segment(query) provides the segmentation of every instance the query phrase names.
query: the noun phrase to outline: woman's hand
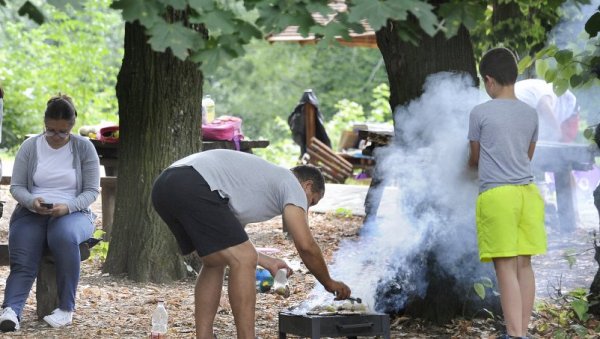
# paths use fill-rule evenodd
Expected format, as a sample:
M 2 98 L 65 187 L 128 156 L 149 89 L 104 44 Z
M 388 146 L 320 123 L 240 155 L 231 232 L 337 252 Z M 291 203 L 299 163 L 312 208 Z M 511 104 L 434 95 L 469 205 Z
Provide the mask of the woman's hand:
M 59 217 L 68 214 L 69 212 L 68 206 L 65 204 L 54 204 L 50 208 L 42 205 L 44 202 L 43 198 L 38 197 L 34 199 L 33 206 L 35 212 L 41 215 L 49 215 L 55 217 Z
M 53 208 L 50 209 L 52 217 L 58 217 L 63 216 L 70 213 L 67 205 L 65 204 L 54 204 Z
M 41 205 L 45 202 L 44 201 L 43 198 L 38 197 L 34 199 L 33 204 L 33 208 L 35 212 L 41 215 L 52 215 L 52 208 L 49 208 Z

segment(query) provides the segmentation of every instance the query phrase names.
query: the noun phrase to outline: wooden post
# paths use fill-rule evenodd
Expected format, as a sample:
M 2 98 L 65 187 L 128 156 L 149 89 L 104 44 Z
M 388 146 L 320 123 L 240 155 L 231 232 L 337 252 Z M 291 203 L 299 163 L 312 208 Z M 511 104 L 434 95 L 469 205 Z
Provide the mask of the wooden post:
M 102 223 L 102 228 L 105 233 L 103 237 L 106 241 L 110 240 L 114 215 L 116 195 L 117 183 L 117 177 L 102 177 L 100 183 L 101 189 Z
M 311 140 L 316 134 L 316 111 L 315 106 L 309 102 L 304 103 L 305 127 L 305 134 L 306 148 L 308 149 L 312 141 Z
M 41 259 L 36 281 L 36 289 L 37 315 L 40 320 L 45 316 L 50 314 L 53 310 L 57 308 L 59 304 L 58 293 L 56 278 L 56 270 L 54 258 L 48 250 Z M 84 242 L 79 245 L 80 255 L 80 260 L 83 261 L 90 257 L 90 248 L 87 242 Z
M 37 312 L 38 319 L 43 319 L 43 317 L 50 314 L 59 304 L 56 281 L 56 271 L 53 258 L 49 256 L 44 256 L 40 262 L 36 283 L 36 290 Z

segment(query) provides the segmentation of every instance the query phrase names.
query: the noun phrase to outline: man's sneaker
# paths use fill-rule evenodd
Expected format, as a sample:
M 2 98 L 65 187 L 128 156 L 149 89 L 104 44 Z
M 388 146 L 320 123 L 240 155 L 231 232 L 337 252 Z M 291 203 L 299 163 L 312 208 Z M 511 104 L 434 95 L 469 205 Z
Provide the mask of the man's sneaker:
M 72 319 L 73 313 L 72 311 L 64 311 L 58 308 L 51 313 L 43 318 L 46 323 L 55 328 L 63 327 L 72 323 Z
M 11 307 L 5 307 L 0 315 L 0 331 L 4 332 L 15 331 L 19 329 L 19 322 L 18 318 L 16 314 Z

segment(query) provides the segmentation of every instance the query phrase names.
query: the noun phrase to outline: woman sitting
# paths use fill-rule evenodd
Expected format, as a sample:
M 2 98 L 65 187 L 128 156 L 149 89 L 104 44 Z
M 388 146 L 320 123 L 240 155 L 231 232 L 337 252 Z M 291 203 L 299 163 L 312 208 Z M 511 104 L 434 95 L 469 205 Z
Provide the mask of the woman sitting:
M 48 100 L 44 118 L 45 129 L 44 133 L 27 139 L 21 146 L 15 158 L 10 189 L 12 195 L 18 203 L 10 219 L 9 234 L 10 273 L 7 279 L 0 318 L 0 330 L 5 332 L 18 330 L 23 308 L 38 271 L 40 261 L 46 247 L 50 250 L 55 260 L 57 289 L 59 302 L 58 308 L 43 318 L 51 327 L 61 327 L 71 323 L 75 304 L 75 298 L 80 272 L 80 255 L 79 244 L 92 236 L 94 229 L 94 216 L 89 207 L 97 198 L 99 191 L 99 159 L 91 142 L 86 138 L 70 133 L 75 123 L 77 113 L 72 101 L 67 95 L 59 95 Z

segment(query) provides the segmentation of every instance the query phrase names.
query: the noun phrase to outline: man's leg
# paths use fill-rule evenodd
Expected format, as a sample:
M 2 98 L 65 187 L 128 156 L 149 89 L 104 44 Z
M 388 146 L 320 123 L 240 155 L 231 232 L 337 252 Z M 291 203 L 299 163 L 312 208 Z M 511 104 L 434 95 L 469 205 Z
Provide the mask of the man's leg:
M 523 336 L 527 334 L 535 297 L 535 279 L 531 264 L 531 256 L 518 256 L 518 267 L 517 271 L 522 303 L 522 334 Z
M 255 275 L 258 258 L 257 252 L 250 241 L 246 241 L 239 245 L 233 246 L 221 251 L 202 257 L 203 265 L 202 271 L 196 286 L 196 316 L 197 338 L 212 338 L 212 326 L 220 298 L 224 267 L 229 265 L 229 274 L 228 289 L 230 302 L 235 321 L 238 339 L 255 339 L 255 304 L 256 300 L 255 281 Z M 203 274 L 205 264 L 207 268 L 207 272 Z
M 520 336 L 525 334 L 522 331 L 522 311 L 523 313 L 522 299 L 518 277 L 518 272 L 517 257 L 509 257 L 505 258 L 495 258 L 493 259 L 500 291 L 501 304 L 508 334 L 514 336 Z
M 217 310 L 220 302 L 225 266 L 221 264 L 214 264 L 205 257 L 203 261 L 202 267 L 195 286 L 195 310 L 196 338 L 201 339 L 213 339 L 213 325 Z

